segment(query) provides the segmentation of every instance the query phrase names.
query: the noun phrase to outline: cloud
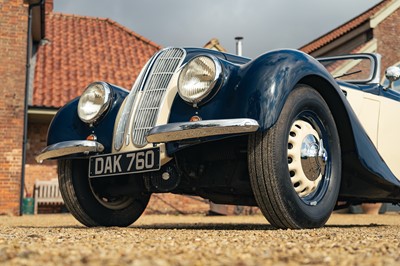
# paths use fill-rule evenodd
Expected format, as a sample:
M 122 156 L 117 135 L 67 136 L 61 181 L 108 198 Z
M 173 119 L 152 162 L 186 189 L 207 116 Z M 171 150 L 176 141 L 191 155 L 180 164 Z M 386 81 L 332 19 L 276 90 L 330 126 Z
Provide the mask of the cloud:
M 57 1 L 55 3 L 55 11 L 69 13 L 99 17 L 108 17 L 163 46 L 202 46 L 212 38 L 218 38 L 223 46 L 233 53 L 235 49 L 234 36 L 243 36 L 243 54 L 251 58 L 269 50 L 282 47 L 289 48 L 297 48 L 315 39 L 363 12 L 380 1 L 376 0 L 355 0 L 351 1 L 343 0 L 330 1 L 326 0 L 231 0 L 206 0 L 200 1 L 168 0 L 152 0 L 144 1 L 114 0 L 111 5 L 109 0 Z

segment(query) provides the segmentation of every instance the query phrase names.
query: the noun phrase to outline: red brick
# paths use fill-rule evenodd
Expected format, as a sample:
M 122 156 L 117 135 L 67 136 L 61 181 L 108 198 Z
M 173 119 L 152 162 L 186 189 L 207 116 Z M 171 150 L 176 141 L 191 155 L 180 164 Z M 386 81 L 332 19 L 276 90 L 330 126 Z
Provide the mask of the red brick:
M 383 75 L 386 68 L 390 66 L 395 64 L 399 64 L 400 60 L 400 50 L 398 48 L 400 41 L 400 34 L 399 36 L 400 28 L 400 9 L 398 9 L 389 16 L 377 26 L 374 30 L 374 36 L 378 41 L 378 51 L 376 51 L 382 55 L 382 63 L 381 74 Z
M 27 41 L 26 37 L 27 29 L 27 6 L 23 5 L 23 1 L 7 0 L 0 0 L 0 23 L 1 27 L 0 50 L 0 75 L 2 78 L 2 85 L 0 88 L 0 94 L 5 96 L 0 98 L 1 114 L 0 127 L 4 129 L 0 131 L 0 150 L 2 155 L 0 171 L 0 205 L 0 213 L 19 214 L 19 197 L 21 174 L 21 162 L 23 131 L 23 119 L 25 82 L 26 48 Z

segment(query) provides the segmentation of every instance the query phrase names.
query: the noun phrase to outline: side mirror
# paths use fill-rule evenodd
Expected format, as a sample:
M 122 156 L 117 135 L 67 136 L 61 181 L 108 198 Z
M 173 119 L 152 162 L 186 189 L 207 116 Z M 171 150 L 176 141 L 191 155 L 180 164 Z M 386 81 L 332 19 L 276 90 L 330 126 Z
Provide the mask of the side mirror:
M 385 72 L 385 75 L 386 77 L 389 81 L 390 82 L 387 88 L 386 89 L 392 88 L 393 82 L 394 82 L 400 79 L 400 68 L 396 66 L 392 66 L 388 68 L 387 68 Z

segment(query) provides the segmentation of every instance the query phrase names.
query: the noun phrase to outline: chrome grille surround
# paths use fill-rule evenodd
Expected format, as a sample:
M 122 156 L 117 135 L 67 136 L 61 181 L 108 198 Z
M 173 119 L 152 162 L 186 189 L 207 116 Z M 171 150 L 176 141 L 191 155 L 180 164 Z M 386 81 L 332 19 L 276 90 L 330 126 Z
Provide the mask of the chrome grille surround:
M 173 75 L 177 69 L 181 66 L 186 54 L 185 50 L 178 48 L 168 48 L 163 50 L 156 56 L 151 68 L 150 72 L 145 79 L 143 87 L 140 101 L 136 110 L 134 110 L 132 129 L 132 141 L 135 146 L 142 147 L 147 144 L 146 135 L 151 128 L 155 126 L 157 119 L 160 107 L 164 99 L 165 93 Z
M 128 127 L 130 114 L 133 107 L 145 75 L 150 64 L 151 59 L 145 66 L 140 73 L 135 82 L 131 90 L 131 91 L 127 97 L 125 104 L 116 128 L 115 130 L 114 145 L 115 150 L 119 151 L 122 147 L 124 142 L 124 136 L 126 145 L 130 144 L 129 143 L 129 137 L 125 137 L 128 133 Z
M 152 57 L 144 67 L 136 80 L 134 85 L 125 102 L 118 122 L 115 129 L 114 140 L 114 149 L 119 152 L 124 144 L 128 147 L 132 134 L 132 141 L 135 146 L 142 147 L 147 144 L 146 135 L 149 130 L 154 127 L 157 120 L 159 109 L 163 101 L 164 96 L 172 76 L 182 63 L 186 55 L 186 50 L 179 48 L 167 48 L 162 50 Z M 128 127 L 132 123 L 132 132 Z M 129 122 L 133 119 L 133 123 Z

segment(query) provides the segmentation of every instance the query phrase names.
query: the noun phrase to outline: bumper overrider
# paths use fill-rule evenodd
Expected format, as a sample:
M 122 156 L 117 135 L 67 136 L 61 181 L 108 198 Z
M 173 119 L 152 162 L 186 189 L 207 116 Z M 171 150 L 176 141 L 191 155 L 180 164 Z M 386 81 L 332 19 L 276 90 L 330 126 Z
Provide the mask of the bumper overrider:
M 229 135 L 251 133 L 257 131 L 260 126 L 256 120 L 243 118 L 245 119 L 235 119 L 209 120 L 194 122 L 172 123 L 153 127 L 147 134 L 147 141 L 151 143 L 165 143 L 175 141 L 222 135 Z M 100 143 L 96 141 L 84 140 L 75 140 L 71 141 L 66 141 L 57 143 L 46 147 L 35 157 L 36 161 L 40 163 L 48 159 L 54 159 L 76 154 L 82 154 L 86 155 L 98 153 L 104 151 L 104 146 Z
M 48 146 L 41 151 L 35 158 L 38 163 L 42 163 L 44 160 L 58 158 L 74 154 L 86 154 L 102 152 L 104 150 L 104 146 L 100 143 L 96 141 L 82 140 L 75 140 L 71 141 L 67 141 L 61 142 Z

